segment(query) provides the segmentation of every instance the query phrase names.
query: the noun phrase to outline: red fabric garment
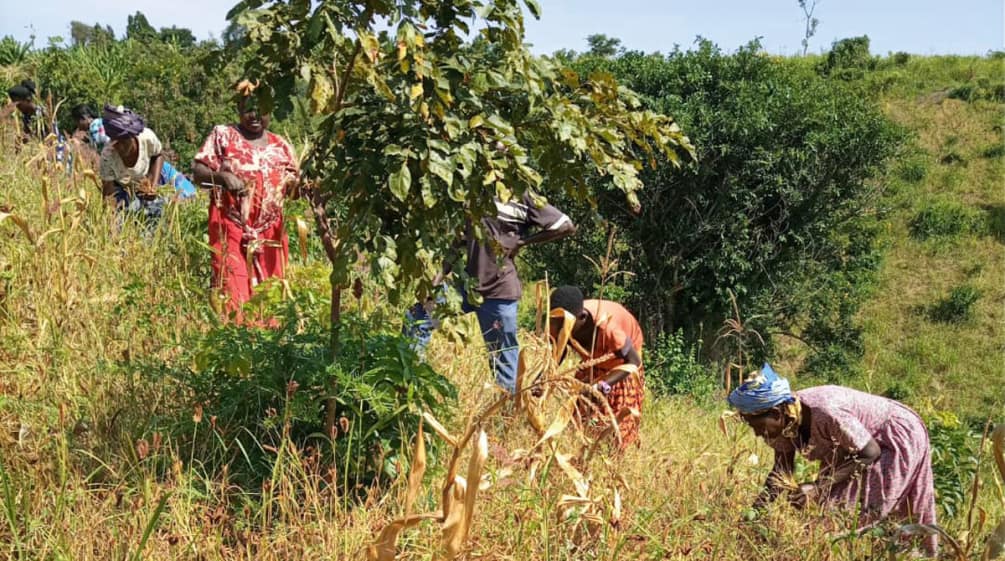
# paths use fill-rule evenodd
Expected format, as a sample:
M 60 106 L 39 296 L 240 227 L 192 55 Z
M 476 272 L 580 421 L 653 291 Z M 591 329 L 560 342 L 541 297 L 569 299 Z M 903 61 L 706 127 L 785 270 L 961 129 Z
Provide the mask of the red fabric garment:
M 293 149 L 285 139 L 270 132 L 265 132 L 266 144 L 259 146 L 247 141 L 234 125 L 221 125 L 214 128 L 195 158 L 215 172 L 230 171 L 245 183 L 249 193 L 241 198 L 219 188 L 212 191 L 209 212 L 209 241 L 212 248 L 213 287 L 221 290 L 225 298 L 225 310 L 239 321 L 243 321 L 241 306 L 250 299 L 255 286 L 268 278 L 283 277 L 289 253 L 282 212 L 287 180 L 298 177 L 297 162 Z
M 609 353 L 623 355 L 629 342 L 641 358 L 645 339 L 637 321 L 631 313 L 618 303 L 604 300 L 584 300 L 584 308 L 592 314 L 596 324 L 596 333 L 591 355 L 583 358 L 595 359 Z M 644 396 L 644 370 L 641 364 L 638 372 L 613 385 L 607 400 L 615 416 L 624 408 L 634 409 L 641 415 Z M 595 367 L 590 371 L 582 371 L 576 374 L 580 380 L 591 384 L 606 377 L 614 367 L 625 363 L 624 359 L 617 357 Z M 622 440 L 622 449 L 639 441 L 640 417 L 628 416 L 619 424 Z

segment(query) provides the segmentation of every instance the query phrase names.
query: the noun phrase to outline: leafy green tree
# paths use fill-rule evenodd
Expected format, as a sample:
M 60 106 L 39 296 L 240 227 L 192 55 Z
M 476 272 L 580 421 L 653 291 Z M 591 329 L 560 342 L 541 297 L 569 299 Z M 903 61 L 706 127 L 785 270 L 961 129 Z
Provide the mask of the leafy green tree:
M 23 63 L 27 59 L 31 49 L 31 43 L 22 43 L 10 36 L 4 36 L 0 41 L 0 66 L 9 66 Z
M 581 228 L 575 239 L 537 249 L 536 262 L 546 265 L 554 280 L 593 287 L 599 280 L 594 269 L 582 266 L 581 256 L 605 256 L 608 230 L 617 232 L 612 258 L 631 275 L 617 277 L 613 288 L 624 291 L 625 299 L 653 335 L 682 329 L 689 337 L 706 339 L 702 349 L 714 353 L 713 341 L 724 318 L 734 316 L 729 293 L 735 293 L 741 314 L 770 346 L 772 334 L 785 333 L 806 340 L 833 371 L 852 365 L 863 348 L 854 317 L 876 265 L 875 224 L 876 178 L 902 136 L 870 100 L 845 82 L 824 79 L 806 65 L 765 56 L 755 42 L 730 55 L 706 41 L 693 51 L 656 55 L 629 53 L 613 59 L 584 56 L 573 65 L 582 75 L 609 71 L 642 96 L 648 108 L 675 115 L 694 138 L 700 164 L 677 170 L 664 164 L 641 175 L 648 188 L 640 193 L 642 212 L 637 218 L 626 211 L 618 196 L 590 177 L 598 196 L 598 210 L 571 200 L 558 201 L 581 226 L 602 219 L 591 237 Z
M 136 13 L 127 17 L 126 38 L 141 41 L 149 41 L 157 37 L 157 31 L 149 22 L 145 15 L 138 10 Z
M 606 58 L 615 56 L 623 51 L 620 39 L 609 37 L 603 34 L 591 34 L 586 38 L 589 49 L 587 54 Z
M 523 14 L 519 0 L 378 0 L 310 3 L 243 0 L 227 16 L 247 28 L 254 54 L 247 73 L 265 81 L 258 94 L 261 107 L 289 113 L 298 83 L 305 82 L 316 124 L 308 133 L 303 168 L 326 254 L 331 263 L 333 346 L 337 347 L 341 290 L 350 280 L 351 265 L 362 254 L 370 260 L 368 270 L 388 291 L 392 302 L 412 295 L 413 280 L 427 291 L 442 261 L 469 224 L 479 225 L 482 217 L 495 214 L 495 198 L 506 200 L 532 189 L 545 196 L 561 193 L 578 201 L 591 197 L 586 175 L 595 175 L 637 206 L 642 162 L 670 162 L 676 166 L 691 150 L 689 140 L 669 117 L 641 110 L 638 99 L 603 71 L 580 76 L 553 60 L 533 57 L 524 44 Z M 533 0 L 524 1 L 535 17 L 540 9 Z
M 196 39 L 194 35 L 190 29 L 172 26 L 169 28 L 161 28 L 159 35 L 160 40 L 169 43 L 177 44 L 181 48 L 189 48 L 195 45 Z
M 76 46 L 95 45 L 106 45 L 115 41 L 114 32 L 110 26 L 103 27 L 97 23 L 92 26 L 75 20 L 70 22 L 71 39 L 72 45 Z

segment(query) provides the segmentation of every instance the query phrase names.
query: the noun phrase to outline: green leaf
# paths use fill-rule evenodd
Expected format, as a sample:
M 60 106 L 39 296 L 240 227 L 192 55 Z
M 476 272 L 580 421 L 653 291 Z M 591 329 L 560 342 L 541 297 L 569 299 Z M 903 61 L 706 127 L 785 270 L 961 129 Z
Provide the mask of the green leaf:
M 403 201 L 407 198 L 411 183 L 411 174 L 408 165 L 407 158 L 402 164 L 399 170 L 391 174 L 389 180 L 389 187 L 392 193 L 398 200 Z
M 438 199 L 433 191 L 433 186 L 428 175 L 422 177 L 420 181 L 421 187 L 421 192 L 423 203 L 426 208 L 432 208 L 438 203 Z
M 523 0 L 529 11 L 530 11 L 534 18 L 539 19 L 541 18 L 541 8 L 536 0 Z

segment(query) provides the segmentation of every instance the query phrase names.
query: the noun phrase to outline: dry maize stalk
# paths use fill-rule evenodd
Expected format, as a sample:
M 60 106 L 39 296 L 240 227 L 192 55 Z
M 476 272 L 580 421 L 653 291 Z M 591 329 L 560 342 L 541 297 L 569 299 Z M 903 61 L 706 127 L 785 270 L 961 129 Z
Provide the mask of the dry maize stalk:
M 407 516 L 401 519 L 396 520 L 384 527 L 376 541 L 367 548 L 367 561 L 394 561 L 396 554 L 396 546 L 398 537 L 401 531 L 417 524 L 423 520 L 438 520 L 442 518 L 442 513 L 438 512 Z
M 420 489 L 427 463 L 426 460 L 426 451 L 422 420 L 420 419 L 411 465 L 408 481 L 408 487 L 406 492 L 404 512 L 406 517 L 411 513 L 412 507 Z

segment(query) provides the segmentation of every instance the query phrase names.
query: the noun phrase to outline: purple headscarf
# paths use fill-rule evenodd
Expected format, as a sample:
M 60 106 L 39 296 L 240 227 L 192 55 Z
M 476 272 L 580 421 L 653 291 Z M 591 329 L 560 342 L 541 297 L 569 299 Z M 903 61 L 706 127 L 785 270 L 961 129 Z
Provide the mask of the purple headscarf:
M 144 120 L 138 115 L 131 110 L 121 106 L 116 107 L 107 104 L 104 108 L 102 118 L 106 134 L 111 140 L 116 140 L 138 136 L 145 128 Z

